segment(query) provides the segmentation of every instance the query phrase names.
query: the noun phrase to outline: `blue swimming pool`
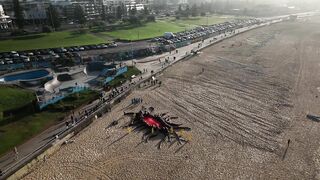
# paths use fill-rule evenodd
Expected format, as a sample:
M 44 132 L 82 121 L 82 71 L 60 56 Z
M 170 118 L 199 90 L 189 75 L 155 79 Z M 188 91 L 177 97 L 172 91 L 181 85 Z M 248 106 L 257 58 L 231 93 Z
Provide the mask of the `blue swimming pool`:
M 11 75 L 4 76 L 2 79 L 6 82 L 21 80 L 30 80 L 37 79 L 48 76 L 49 75 L 49 71 L 42 69 L 44 70 L 37 70 L 25 72 L 20 73 Z

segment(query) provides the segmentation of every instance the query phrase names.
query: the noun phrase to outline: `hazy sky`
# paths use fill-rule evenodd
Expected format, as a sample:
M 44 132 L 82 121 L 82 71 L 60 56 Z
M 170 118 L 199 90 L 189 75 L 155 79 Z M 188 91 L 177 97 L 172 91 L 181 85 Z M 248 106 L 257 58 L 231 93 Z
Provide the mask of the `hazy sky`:
M 257 4 L 273 4 L 282 5 L 299 4 L 313 4 L 320 5 L 320 0 L 241 0 L 239 1 L 249 2 Z M 231 2 L 235 0 L 218 0 L 217 1 L 227 1 Z M 206 1 L 212 1 L 210 0 L 208 0 Z M 216 1 L 216 0 L 212 0 L 213 1 Z M 240 0 L 236 0 L 238 1 Z

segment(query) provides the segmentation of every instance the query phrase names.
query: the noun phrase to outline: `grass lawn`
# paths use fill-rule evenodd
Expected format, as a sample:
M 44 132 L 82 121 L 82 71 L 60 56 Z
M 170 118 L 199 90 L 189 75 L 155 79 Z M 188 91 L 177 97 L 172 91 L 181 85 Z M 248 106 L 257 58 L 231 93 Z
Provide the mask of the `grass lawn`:
M 43 111 L 45 112 L 37 113 L 32 115 L 26 116 L 23 118 L 19 120 L 9 124 L 2 126 L 0 126 L 0 156 L 5 153 L 12 149 L 16 146 L 26 141 L 37 134 L 41 132 L 55 123 L 60 119 L 58 118 L 63 118 L 64 114 L 65 113 L 59 112 L 53 112 Z
M 191 28 L 192 27 L 187 27 L 184 25 L 177 25 L 173 23 L 165 21 L 158 20 L 157 22 L 153 22 L 147 23 L 139 27 L 135 27 L 127 29 L 111 31 L 109 32 L 103 32 L 100 34 L 105 34 L 113 37 L 117 39 L 130 40 L 138 40 L 147 39 L 159 36 L 161 36 L 166 32 L 178 32 L 183 31 L 187 28 Z
M 0 52 L 15 51 L 25 50 L 38 49 L 51 48 L 72 46 L 83 45 L 103 43 L 107 42 L 103 39 L 91 34 L 87 33 L 80 33 L 69 31 L 60 31 L 62 32 L 43 33 L 34 35 L 30 35 L 18 37 L 12 39 L 4 40 L 0 40 Z
M 6 40 L 0 40 L 0 52 L 14 51 L 18 51 L 36 49 L 52 48 L 94 44 L 105 43 L 106 41 L 104 36 L 108 37 L 112 37 L 117 39 L 128 40 L 140 40 L 152 38 L 159 36 L 161 36 L 166 32 L 179 32 L 193 28 L 200 25 L 206 25 L 208 21 L 208 25 L 224 22 L 235 18 L 232 16 L 221 16 L 213 15 L 208 17 L 196 17 L 182 18 L 178 20 L 174 18 L 166 18 L 153 22 L 147 23 L 141 26 L 133 27 L 125 27 L 112 31 L 106 32 L 102 32 L 95 35 L 88 33 L 81 33 L 69 31 L 65 31 L 48 33 L 43 33 L 34 35 L 30 35 L 18 37 Z
M 140 74 L 141 72 L 140 70 L 135 67 L 131 66 L 129 66 L 127 72 L 117 77 L 109 83 L 109 86 L 114 87 L 116 87 L 121 85 L 121 82 L 124 82 L 130 79 L 131 77 L 131 76 Z
M 174 33 L 183 31 L 188 30 L 201 25 L 206 25 L 208 20 L 209 25 L 221 23 L 235 18 L 232 16 L 214 16 L 207 17 L 196 17 L 182 18 L 178 20 L 173 18 L 166 18 L 153 22 L 147 23 L 139 27 L 135 27 L 111 31 L 109 32 L 104 32 L 100 33 L 113 37 L 117 39 L 128 40 L 140 40 L 152 38 L 156 37 L 161 36 L 166 32 L 174 32 Z
M 11 87 L 7 86 L 0 86 L 0 99 L 1 97 L 0 104 L 0 122 L 2 119 L 2 112 L 7 110 L 12 109 L 18 108 L 28 104 L 34 100 L 36 98 L 34 93 L 30 91 L 18 88 Z
M 32 113 L 29 115 L 23 117 L 18 120 L 8 124 L 0 126 L 0 155 L 4 154 L 13 148 L 13 147 L 23 143 L 41 132 L 46 129 L 55 124 L 65 117 L 65 116 L 70 110 L 78 107 L 91 101 L 97 99 L 98 93 L 94 91 L 86 91 L 78 94 L 75 94 L 65 99 L 41 112 L 37 113 Z

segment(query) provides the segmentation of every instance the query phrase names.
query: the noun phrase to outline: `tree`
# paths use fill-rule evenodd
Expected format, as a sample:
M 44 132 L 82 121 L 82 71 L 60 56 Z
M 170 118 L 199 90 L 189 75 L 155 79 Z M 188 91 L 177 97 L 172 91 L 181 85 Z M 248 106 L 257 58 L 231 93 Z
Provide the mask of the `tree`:
M 102 5 L 101 19 L 104 21 L 106 20 L 106 6 Z
M 147 6 L 144 6 L 144 9 L 143 14 L 147 16 L 151 13 L 150 12 Z
M 243 10 L 243 15 L 246 15 L 244 16 L 248 15 L 248 10 L 249 9 L 245 8 Z
M 61 26 L 61 24 L 60 20 L 59 15 L 56 9 L 53 5 L 49 5 L 48 9 L 47 10 L 48 24 L 55 30 Z
M 171 0 L 171 3 L 175 5 L 179 4 L 179 0 Z
M 176 13 L 177 15 L 181 15 L 182 13 L 182 6 L 183 5 L 179 4 L 178 11 Z
M 150 22 L 155 22 L 156 21 L 156 17 L 154 15 L 150 15 L 147 17 L 147 21 Z
M 74 11 L 74 19 L 80 24 L 85 24 L 87 20 L 85 16 L 85 13 L 83 9 L 80 5 L 76 5 Z
M 24 20 L 22 12 L 22 9 L 20 5 L 19 0 L 13 0 L 13 9 L 16 22 L 17 25 L 19 29 L 23 29 L 24 24 Z
M 127 16 L 127 12 L 128 14 L 127 9 L 127 8 L 124 3 L 121 3 L 122 13 L 123 11 L 123 16 Z
M 191 15 L 194 17 L 198 15 L 197 5 L 195 4 L 194 3 L 191 9 Z
M 189 17 L 190 13 L 190 9 L 189 5 L 187 5 L 185 11 L 185 16 L 188 17 Z
M 206 5 L 202 2 L 200 5 L 199 10 L 200 8 L 200 12 L 208 12 L 208 9 Z
M 134 24 L 137 25 L 141 24 L 141 23 L 140 19 L 136 16 L 130 16 L 128 20 L 130 24 Z
M 116 17 L 117 19 L 121 19 L 123 15 L 123 10 L 121 6 L 117 6 L 116 11 Z

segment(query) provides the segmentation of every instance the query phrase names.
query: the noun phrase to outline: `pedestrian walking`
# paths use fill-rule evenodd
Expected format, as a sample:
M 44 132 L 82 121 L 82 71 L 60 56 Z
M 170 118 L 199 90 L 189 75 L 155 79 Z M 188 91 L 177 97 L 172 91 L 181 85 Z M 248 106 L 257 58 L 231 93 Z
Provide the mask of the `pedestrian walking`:
M 19 154 L 17 148 L 18 147 L 14 147 L 15 159 L 16 161 L 18 158 Z
M 67 129 L 69 126 L 69 122 L 67 121 L 65 122 Z

